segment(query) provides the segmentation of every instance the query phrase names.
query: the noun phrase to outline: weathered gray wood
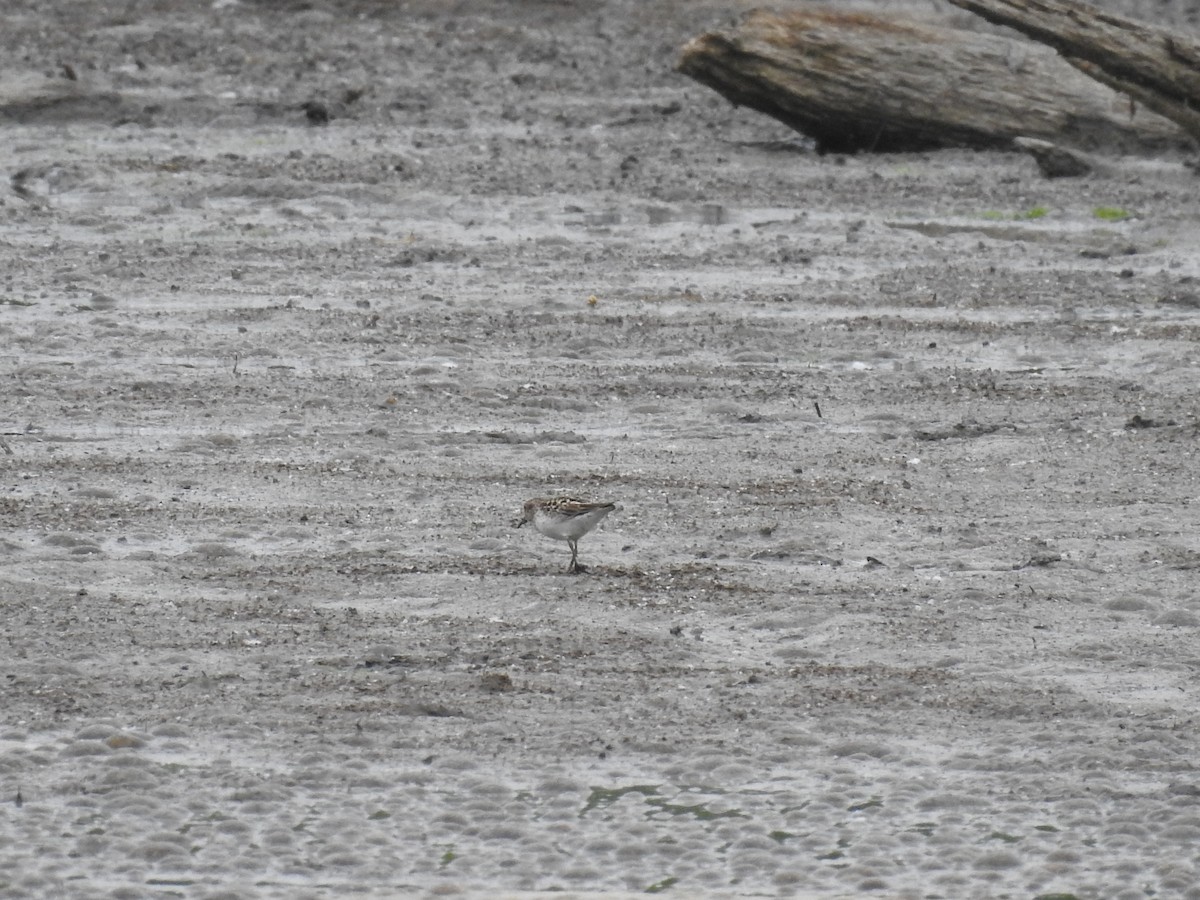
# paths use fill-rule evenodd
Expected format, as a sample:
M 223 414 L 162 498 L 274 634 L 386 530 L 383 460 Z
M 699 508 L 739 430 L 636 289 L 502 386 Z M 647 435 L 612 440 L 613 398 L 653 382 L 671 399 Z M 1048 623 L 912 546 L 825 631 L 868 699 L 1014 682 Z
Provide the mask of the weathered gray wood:
M 1164 29 L 1106 12 L 1078 0 L 949 0 L 953 4 L 977 14 L 991 22 L 1008 26 L 1058 50 L 1066 60 L 1096 79 L 1131 96 L 1163 116 L 1171 119 L 1200 141 L 1200 38 L 1175 30 Z
M 1081 74 L 1046 46 L 1005 37 L 857 14 L 811 11 L 778 14 L 761 10 L 750 13 L 733 30 L 705 33 L 685 45 L 677 68 L 737 104 L 759 110 L 814 138 L 822 151 L 905 150 L 954 146 L 1011 148 L 1014 137 L 1025 136 L 1089 150 L 1139 152 L 1187 143 L 1177 127 Z

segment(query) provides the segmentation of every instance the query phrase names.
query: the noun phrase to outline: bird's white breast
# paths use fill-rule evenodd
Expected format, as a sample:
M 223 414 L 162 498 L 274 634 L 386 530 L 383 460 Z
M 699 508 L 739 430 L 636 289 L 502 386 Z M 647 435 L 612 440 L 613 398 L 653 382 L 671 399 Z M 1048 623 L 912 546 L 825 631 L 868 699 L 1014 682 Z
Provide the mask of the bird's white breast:
M 534 525 L 541 534 L 556 540 L 577 540 L 594 528 L 611 511 L 613 507 L 603 507 L 573 516 L 564 516 L 539 510 L 534 519 Z

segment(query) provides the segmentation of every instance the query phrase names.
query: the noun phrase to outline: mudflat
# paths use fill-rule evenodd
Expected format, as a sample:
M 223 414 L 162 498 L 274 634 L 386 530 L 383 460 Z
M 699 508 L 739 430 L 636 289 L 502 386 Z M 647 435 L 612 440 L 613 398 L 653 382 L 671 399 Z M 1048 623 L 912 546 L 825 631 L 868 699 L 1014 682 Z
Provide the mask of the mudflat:
M 683 41 L 736 15 L 737 4 L 664 2 L 63 4 L 16 2 L 5 12 L 0 214 L 0 467 L 0 897 L 313 898 L 661 892 L 680 896 L 1200 898 L 1198 741 L 1200 444 L 1200 184 L 1184 158 L 1116 159 L 1103 175 L 1047 182 L 1026 155 L 964 152 L 824 157 L 776 122 L 730 105 L 672 70 Z M 568 545 L 515 526 L 525 499 L 562 494 L 620 506 L 578 544 L 586 574 L 567 575 Z

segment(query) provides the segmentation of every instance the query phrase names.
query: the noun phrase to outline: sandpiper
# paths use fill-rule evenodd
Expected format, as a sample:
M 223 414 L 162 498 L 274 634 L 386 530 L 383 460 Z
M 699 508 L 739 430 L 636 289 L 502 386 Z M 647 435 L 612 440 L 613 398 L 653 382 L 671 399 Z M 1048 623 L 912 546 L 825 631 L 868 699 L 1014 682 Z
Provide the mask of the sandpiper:
M 617 508 L 614 503 L 594 503 L 568 497 L 532 498 L 524 503 L 522 517 L 516 524 L 518 528 L 531 521 L 540 533 L 553 539 L 566 541 L 571 550 L 571 561 L 567 571 L 571 573 L 585 572 L 586 568 L 577 562 L 577 541 L 598 525 L 606 516 Z

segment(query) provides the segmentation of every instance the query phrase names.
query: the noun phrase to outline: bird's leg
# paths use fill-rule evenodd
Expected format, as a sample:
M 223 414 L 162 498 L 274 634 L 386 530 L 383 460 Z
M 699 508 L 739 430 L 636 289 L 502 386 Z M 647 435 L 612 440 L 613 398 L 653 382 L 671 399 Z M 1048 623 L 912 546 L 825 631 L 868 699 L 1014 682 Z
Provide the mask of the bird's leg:
M 572 556 L 570 564 L 568 568 L 568 573 L 579 573 L 587 570 L 577 562 L 577 541 L 573 540 L 568 540 L 568 544 L 572 552 Z

